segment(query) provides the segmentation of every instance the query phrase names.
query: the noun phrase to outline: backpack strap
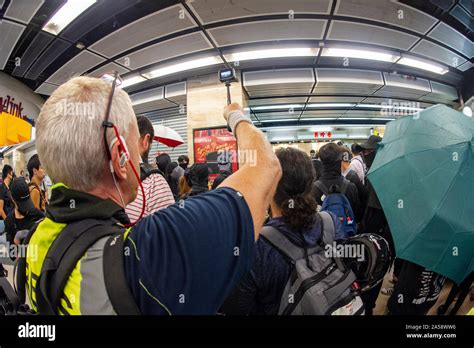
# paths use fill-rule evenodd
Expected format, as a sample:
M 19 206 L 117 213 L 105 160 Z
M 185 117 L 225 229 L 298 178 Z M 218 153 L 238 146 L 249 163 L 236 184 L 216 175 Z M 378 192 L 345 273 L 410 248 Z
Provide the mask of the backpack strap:
M 320 240 L 322 241 L 323 245 L 332 245 L 335 239 L 335 229 L 334 222 L 331 216 L 328 212 L 324 211 L 320 211 L 319 214 L 322 220 L 322 227 L 321 238 Z
M 0 293 L 3 291 L 4 294 L 13 308 L 13 313 L 16 313 L 20 306 L 20 301 L 18 297 L 7 278 L 2 276 L 0 276 Z
M 15 266 L 16 270 L 15 283 L 15 289 L 22 305 L 26 302 L 26 285 L 27 281 L 26 270 L 26 255 L 16 259 Z M 41 222 L 45 219 L 43 218 L 33 224 L 35 225 L 30 229 L 28 234 L 22 242 L 22 245 L 28 245 L 30 240 L 35 232 L 40 222 Z
M 321 192 L 327 196 L 329 194 L 329 190 L 325 184 L 324 186 L 324 183 L 322 181 L 318 180 L 315 182 L 315 186 L 321 190 Z
M 155 168 L 154 167 L 147 163 L 141 163 L 140 166 L 140 177 L 141 181 L 143 181 L 151 175 L 154 174 L 162 174 L 162 173 L 159 169 Z
M 340 193 L 345 195 L 346 192 L 348 187 L 349 187 L 350 181 L 344 178 L 343 177 L 342 185 L 341 183 L 340 189 Z
M 119 315 L 141 315 L 141 312 L 134 299 L 134 297 L 128 285 L 123 265 L 124 247 L 124 232 L 119 232 L 119 233 L 112 235 L 107 241 L 104 248 L 103 261 L 103 270 L 106 290 L 115 312 Z
M 41 271 L 36 284 L 36 296 L 38 312 L 41 314 L 57 314 L 61 296 L 71 273 L 79 261 L 90 246 L 103 237 L 116 233 L 120 227 L 116 225 L 114 219 L 106 220 L 87 219 L 75 222 L 67 225 L 56 238 L 50 247 L 44 260 Z
M 260 234 L 265 240 L 284 256 L 292 263 L 305 258 L 305 253 L 303 247 L 299 247 L 291 242 L 283 233 L 276 228 L 271 226 L 264 226 L 261 231 Z M 313 254 L 317 250 L 317 246 L 312 248 L 308 248 L 307 251 L 309 255 Z

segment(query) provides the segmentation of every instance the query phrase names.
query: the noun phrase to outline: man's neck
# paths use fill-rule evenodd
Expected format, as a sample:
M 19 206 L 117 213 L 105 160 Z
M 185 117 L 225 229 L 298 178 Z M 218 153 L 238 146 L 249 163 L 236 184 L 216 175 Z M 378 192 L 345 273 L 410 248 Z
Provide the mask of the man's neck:
M 4 181 L 4 184 L 9 188 L 11 181 L 11 179 L 10 178 L 6 178 Z
M 41 186 L 42 180 L 40 180 L 37 176 L 33 176 L 33 179 L 32 177 L 31 182 L 37 185 L 37 186 Z
M 87 193 L 95 196 L 101 199 L 109 199 L 116 203 L 118 205 L 122 207 L 124 203 L 122 201 L 118 192 L 117 193 L 117 188 L 113 187 L 112 188 L 100 186 L 98 186 L 93 189 L 89 191 L 87 191 Z

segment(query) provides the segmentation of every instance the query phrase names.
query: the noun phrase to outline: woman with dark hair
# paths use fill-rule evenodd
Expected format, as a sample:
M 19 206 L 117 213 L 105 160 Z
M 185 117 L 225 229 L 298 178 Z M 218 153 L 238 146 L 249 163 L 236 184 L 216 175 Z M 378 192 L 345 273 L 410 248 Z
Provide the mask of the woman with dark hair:
M 179 183 L 178 185 L 179 189 L 178 196 L 178 200 L 183 199 L 185 199 L 190 192 L 191 191 L 191 187 L 188 183 L 188 181 L 185 175 L 184 175 L 179 178 Z
M 310 157 L 302 151 L 293 148 L 279 149 L 276 154 L 280 162 L 282 170 L 282 175 L 271 204 L 272 217 L 266 225 L 275 227 L 296 246 L 309 249 L 315 247 L 321 238 L 322 221 L 316 210 L 317 204 L 312 190 L 315 177 L 315 172 Z M 274 248 L 263 238 L 259 238 L 255 246 L 252 268 L 224 304 L 222 310 L 224 314 L 245 315 L 277 315 L 279 308 L 284 288 L 289 278 L 292 266 L 282 254 Z M 335 240 L 342 238 L 341 223 L 331 214 L 336 230 Z

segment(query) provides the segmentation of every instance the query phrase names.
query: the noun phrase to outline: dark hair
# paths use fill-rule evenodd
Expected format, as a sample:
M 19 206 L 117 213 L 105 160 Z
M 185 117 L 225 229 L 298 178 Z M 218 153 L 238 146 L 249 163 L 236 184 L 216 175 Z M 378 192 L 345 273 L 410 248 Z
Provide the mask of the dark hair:
M 6 180 L 5 179 L 11 172 L 13 172 L 13 168 L 10 165 L 6 164 L 5 164 L 2 170 L 2 180 Z
M 362 148 L 356 143 L 355 143 L 351 145 L 351 151 L 354 156 L 360 155 L 359 154 L 362 150 Z
M 325 163 L 336 163 L 341 161 L 342 159 L 341 147 L 335 143 L 330 143 L 321 147 L 319 151 L 319 156 L 322 162 Z
M 32 180 L 33 177 L 34 169 L 40 170 L 39 169 L 39 168 L 41 165 L 38 154 L 34 154 L 29 160 L 27 164 L 27 168 L 29 175 Z
M 171 159 L 169 155 L 165 153 L 162 153 L 156 157 L 156 163 L 159 169 L 164 173 L 166 173 L 166 170 L 168 166 L 171 162 Z
M 346 162 L 350 162 L 353 157 L 351 151 L 349 151 L 349 149 L 345 147 L 342 147 L 341 154 L 342 158 L 341 156 L 342 161 Z
M 189 163 L 189 157 L 186 155 L 180 155 L 178 158 L 178 163 L 180 163 L 180 164 L 184 162 L 187 163 Z
M 309 153 L 315 153 L 317 152 L 313 149 L 309 151 L 311 152 Z
M 276 155 L 280 162 L 282 170 L 282 176 L 278 184 L 274 198 L 274 202 L 282 211 L 282 215 L 285 222 L 292 230 L 299 231 L 313 226 L 317 218 L 316 210 L 317 204 L 312 191 L 315 174 L 311 159 L 302 151 L 289 147 L 284 149 L 280 149 L 276 151 Z
M 152 143 L 154 136 L 154 130 L 153 126 L 151 122 L 147 117 L 143 116 L 137 116 L 138 130 L 139 128 L 140 137 L 144 137 L 148 134 L 150 135 L 150 139 L 149 142 Z

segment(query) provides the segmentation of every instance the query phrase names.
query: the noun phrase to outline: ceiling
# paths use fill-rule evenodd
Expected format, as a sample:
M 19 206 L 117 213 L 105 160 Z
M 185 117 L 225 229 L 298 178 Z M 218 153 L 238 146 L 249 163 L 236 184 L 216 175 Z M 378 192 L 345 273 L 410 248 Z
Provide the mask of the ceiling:
M 403 103 L 412 108 L 424 108 L 436 103 L 458 106 L 461 98 L 470 98 L 466 81 L 472 80 L 474 48 L 473 40 L 472 1 L 456 0 L 196 0 L 181 1 L 161 0 L 98 0 L 56 36 L 41 29 L 45 24 L 67 0 L 0 0 L 0 69 L 28 85 L 38 93 L 46 97 L 71 77 L 80 74 L 99 76 L 106 72 L 117 70 L 125 80 L 133 77 L 142 81 L 124 88 L 132 95 L 137 113 L 185 104 L 186 78 L 216 71 L 223 66 L 235 66 L 240 72 L 240 81 L 248 95 L 252 118 L 261 126 L 280 122 L 302 124 L 322 121 L 345 120 L 355 122 L 385 123 L 390 117 L 380 105 Z M 331 56 L 326 49 L 342 47 L 373 50 L 398 56 L 390 61 Z M 405 56 L 423 60 L 449 70 L 444 75 L 396 63 Z M 297 56 L 254 59 L 260 50 L 277 50 L 283 48 L 295 52 L 311 49 Z M 169 67 L 179 63 L 191 66 L 189 62 L 211 58 L 210 62 L 195 68 L 168 73 Z M 251 59 L 237 59 L 238 55 L 249 50 Z

